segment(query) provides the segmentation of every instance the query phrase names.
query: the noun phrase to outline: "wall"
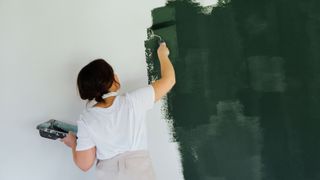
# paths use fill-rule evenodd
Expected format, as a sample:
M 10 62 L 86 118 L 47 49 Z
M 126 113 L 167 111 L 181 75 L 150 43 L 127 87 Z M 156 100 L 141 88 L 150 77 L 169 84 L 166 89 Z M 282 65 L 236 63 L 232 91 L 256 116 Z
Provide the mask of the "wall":
M 76 77 L 79 70 L 92 59 L 99 58 L 105 58 L 113 65 L 120 78 L 122 86 L 122 92 L 146 85 L 147 79 L 144 45 L 146 37 L 146 30 L 151 24 L 151 10 L 156 7 L 163 6 L 165 2 L 144 0 L 123 2 L 119 1 L 85 0 L 81 1 L 71 0 L 67 1 L 59 0 L 54 1 L 42 0 L 0 0 L 0 100 L 1 115 L 0 138 L 1 146 L 0 161 L 0 180 L 15 180 L 26 179 L 39 180 L 44 178 L 48 180 L 93 179 L 93 169 L 87 173 L 83 173 L 73 164 L 70 150 L 59 141 L 53 141 L 41 138 L 35 128 L 37 124 L 53 118 L 72 123 L 77 119 L 85 104 L 78 96 L 76 86 Z M 161 103 L 157 103 L 156 107 L 148 113 L 148 124 L 150 149 L 157 175 L 159 179 L 182 179 L 177 145 L 170 142 L 171 137 L 168 126 L 160 111 Z

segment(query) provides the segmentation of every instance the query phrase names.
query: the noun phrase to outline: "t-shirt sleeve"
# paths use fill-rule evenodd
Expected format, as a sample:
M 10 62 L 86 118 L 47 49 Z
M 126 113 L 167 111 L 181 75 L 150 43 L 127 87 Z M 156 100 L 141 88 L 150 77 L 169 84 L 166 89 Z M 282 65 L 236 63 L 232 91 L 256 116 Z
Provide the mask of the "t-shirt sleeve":
M 154 89 L 152 85 L 148 85 L 148 86 L 141 88 L 135 90 L 128 93 L 129 96 L 133 102 L 134 106 L 136 106 L 137 109 L 143 110 L 147 110 L 152 109 L 155 102 L 155 94 Z
M 94 147 L 95 145 L 95 144 L 92 140 L 88 131 L 88 129 L 84 122 L 82 120 L 78 120 L 80 121 L 77 121 L 78 128 L 77 137 L 78 137 L 77 142 L 76 151 L 80 151 L 87 150 Z

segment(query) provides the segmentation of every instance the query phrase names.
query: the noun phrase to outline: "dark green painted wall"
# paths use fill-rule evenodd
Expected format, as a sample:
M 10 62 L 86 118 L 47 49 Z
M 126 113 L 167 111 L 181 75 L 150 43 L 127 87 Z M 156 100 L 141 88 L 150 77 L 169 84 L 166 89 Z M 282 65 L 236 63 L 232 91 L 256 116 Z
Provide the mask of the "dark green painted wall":
M 170 57 L 176 69 L 177 84 L 168 95 L 166 113 L 167 117 L 173 120 L 174 134 L 175 139 L 180 145 L 184 178 L 190 180 L 320 180 L 320 0 L 234 0 L 226 4 L 222 2 L 208 15 L 203 14 L 199 5 L 186 0 L 168 2 L 165 7 L 158 8 L 152 11 L 154 32 L 165 39 L 171 51 Z M 156 39 L 151 37 L 149 28 L 148 39 L 145 43 L 148 67 L 149 81 L 159 77 L 160 68 L 156 54 L 157 44 Z M 163 22 L 176 22 L 170 25 Z M 156 26 L 162 23 L 163 27 Z

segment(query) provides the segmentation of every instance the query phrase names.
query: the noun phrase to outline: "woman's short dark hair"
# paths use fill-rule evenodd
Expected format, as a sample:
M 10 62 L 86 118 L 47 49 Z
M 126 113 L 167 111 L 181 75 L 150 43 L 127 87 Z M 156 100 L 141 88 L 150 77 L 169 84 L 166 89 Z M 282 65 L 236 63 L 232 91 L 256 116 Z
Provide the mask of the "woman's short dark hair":
M 79 92 L 81 99 L 90 101 L 94 99 L 94 100 L 98 102 L 102 102 L 105 100 L 102 98 L 103 94 L 108 93 L 109 88 L 112 86 L 113 82 L 119 83 L 115 80 L 113 69 L 110 64 L 109 64 L 103 59 L 96 59 L 91 62 L 81 69 L 78 75 L 77 82 L 77 84 Z

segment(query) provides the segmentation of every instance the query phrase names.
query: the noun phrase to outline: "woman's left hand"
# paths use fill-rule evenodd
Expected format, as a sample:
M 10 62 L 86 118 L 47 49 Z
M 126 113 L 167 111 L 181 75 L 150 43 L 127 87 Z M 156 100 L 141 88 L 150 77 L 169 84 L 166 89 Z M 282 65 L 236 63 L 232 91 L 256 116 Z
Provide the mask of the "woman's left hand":
M 62 142 L 66 145 L 71 148 L 75 148 L 76 146 L 76 135 L 71 132 L 69 132 L 66 137 L 65 136 L 62 140 L 61 138 L 61 142 Z

